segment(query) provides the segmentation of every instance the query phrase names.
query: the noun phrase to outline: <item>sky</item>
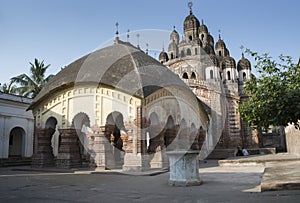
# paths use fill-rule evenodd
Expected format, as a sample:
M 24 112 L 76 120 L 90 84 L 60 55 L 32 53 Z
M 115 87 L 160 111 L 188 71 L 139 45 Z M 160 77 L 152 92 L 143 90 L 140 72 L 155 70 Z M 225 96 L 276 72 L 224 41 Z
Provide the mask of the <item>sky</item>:
M 119 25 L 118 28 L 121 39 L 126 40 L 126 31 L 130 30 L 129 41 L 135 45 L 140 44 L 141 48 L 145 50 L 147 42 L 153 56 L 157 57 L 163 46 L 167 49 L 169 41 L 169 35 L 174 25 L 179 33 L 183 34 L 183 23 L 185 18 L 189 13 L 188 0 L 126 0 L 0 0 L 0 83 L 9 82 L 10 78 L 24 73 L 29 74 L 30 63 L 36 58 L 47 64 L 51 64 L 46 74 L 56 74 L 62 67 L 66 66 L 75 60 L 106 45 L 111 44 L 116 32 L 116 21 Z M 294 0 L 193 0 L 193 13 L 199 20 L 203 19 L 216 43 L 218 39 L 219 30 L 221 30 L 221 36 L 230 52 L 230 55 L 238 61 L 241 57 L 241 45 L 258 53 L 268 53 L 275 58 L 281 54 L 292 56 L 295 63 L 298 62 L 300 45 L 299 35 L 300 31 L 300 18 L 299 13 L 300 1 Z

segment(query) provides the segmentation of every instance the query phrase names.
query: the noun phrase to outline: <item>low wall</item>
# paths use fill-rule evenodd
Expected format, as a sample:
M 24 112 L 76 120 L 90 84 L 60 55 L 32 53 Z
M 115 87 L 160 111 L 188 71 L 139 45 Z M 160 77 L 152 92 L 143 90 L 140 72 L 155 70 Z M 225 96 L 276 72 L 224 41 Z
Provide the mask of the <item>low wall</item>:
M 293 126 L 295 125 L 289 125 L 289 126 L 285 128 L 286 139 L 287 151 L 288 153 L 293 154 L 299 154 L 300 156 L 300 130 L 298 130 Z
M 206 158 L 209 159 L 226 159 L 230 157 L 234 157 L 236 153 L 236 149 L 214 149 L 212 153 Z M 276 152 L 276 148 L 255 148 L 253 149 L 247 149 L 249 155 L 268 154 L 275 154 Z

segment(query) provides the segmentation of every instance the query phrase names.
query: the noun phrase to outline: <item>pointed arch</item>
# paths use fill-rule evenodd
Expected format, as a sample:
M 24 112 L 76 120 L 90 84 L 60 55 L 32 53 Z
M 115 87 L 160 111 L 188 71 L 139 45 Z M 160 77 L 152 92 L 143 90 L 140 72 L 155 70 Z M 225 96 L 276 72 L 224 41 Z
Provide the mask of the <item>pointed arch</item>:
M 170 57 L 172 59 L 174 59 L 174 55 L 173 52 L 171 52 Z
M 77 129 L 81 130 L 83 126 L 91 127 L 90 126 L 90 121 L 89 117 L 86 113 L 82 112 L 81 112 L 77 114 L 76 114 L 73 119 L 72 122 L 72 128 L 73 126 L 76 130 Z
M 185 56 L 184 51 L 185 50 L 181 50 L 181 57 L 184 57 Z
M 175 123 L 173 117 L 170 115 L 167 119 L 167 121 L 165 125 L 164 132 L 164 144 L 166 147 L 170 145 L 172 143 L 176 136 Z
M 158 115 L 154 112 L 152 112 L 149 117 L 149 125 L 153 126 L 158 125 L 159 125 L 160 122 L 159 121 Z
M 72 127 L 76 129 L 76 132 L 80 142 L 79 146 L 80 148 L 80 153 L 83 154 L 87 154 L 89 150 L 88 147 L 88 139 L 87 134 L 90 130 L 90 121 L 89 117 L 86 113 L 82 112 L 76 114 L 73 119 L 72 122 Z
M 188 47 L 186 54 L 187 56 L 191 56 L 191 51 Z
M 192 72 L 191 77 L 191 79 L 196 79 L 196 75 L 195 72 Z
M 106 119 L 105 130 L 105 134 L 107 139 L 118 149 L 123 151 L 123 142 L 121 138 L 121 134 L 123 133 L 127 133 L 126 129 L 125 129 L 123 117 L 122 113 L 118 112 L 119 111 L 114 111 L 108 115 Z
M 182 76 L 183 79 L 189 79 L 187 72 L 184 72 Z
M 57 123 L 57 119 L 56 118 L 51 116 L 52 117 L 50 117 L 46 120 L 45 127 L 47 129 L 51 128 L 54 129 L 56 128 Z

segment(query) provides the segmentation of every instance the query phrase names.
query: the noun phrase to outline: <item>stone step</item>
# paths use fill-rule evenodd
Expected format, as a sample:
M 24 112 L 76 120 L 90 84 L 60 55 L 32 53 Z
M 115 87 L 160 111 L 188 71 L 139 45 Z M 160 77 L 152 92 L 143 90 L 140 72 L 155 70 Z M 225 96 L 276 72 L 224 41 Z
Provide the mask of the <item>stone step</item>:
M 0 159 L 0 167 L 4 167 L 21 166 L 26 166 L 31 165 L 31 160 L 32 162 L 31 158 L 19 158 L 13 157 L 15 158 Z

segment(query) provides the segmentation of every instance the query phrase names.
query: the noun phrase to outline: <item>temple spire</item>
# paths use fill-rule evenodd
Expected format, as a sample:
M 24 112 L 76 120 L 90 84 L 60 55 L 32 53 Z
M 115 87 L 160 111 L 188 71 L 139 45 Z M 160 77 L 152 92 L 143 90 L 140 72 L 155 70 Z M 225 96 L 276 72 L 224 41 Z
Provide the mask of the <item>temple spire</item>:
M 244 58 L 244 46 L 242 44 L 240 47 L 242 54 L 242 58 Z
M 114 41 L 117 45 L 119 42 L 119 35 L 118 37 L 119 33 L 118 28 L 119 24 L 117 21 L 115 25 L 116 27 L 116 34 L 115 32 L 116 36 Z
M 129 40 L 130 34 L 129 36 L 130 30 L 128 28 L 127 33 L 127 42 L 129 42 Z
M 148 50 L 149 45 L 150 44 L 146 43 L 146 53 L 148 56 L 149 48 Z
M 194 14 L 192 13 L 192 9 L 193 3 L 192 2 L 188 2 L 188 6 L 190 10 L 190 15 Z
M 140 49 L 139 40 L 140 36 L 139 32 L 136 36 L 137 38 L 137 48 Z
M 117 21 L 115 25 L 116 27 L 116 36 L 117 38 L 119 33 L 118 29 L 119 23 Z

